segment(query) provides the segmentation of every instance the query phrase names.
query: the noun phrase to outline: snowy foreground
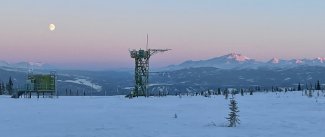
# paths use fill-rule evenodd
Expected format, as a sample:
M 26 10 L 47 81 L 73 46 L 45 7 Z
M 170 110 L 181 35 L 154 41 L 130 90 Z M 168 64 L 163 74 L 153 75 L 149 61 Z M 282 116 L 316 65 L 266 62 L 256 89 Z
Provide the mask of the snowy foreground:
M 322 93 L 317 102 L 315 97 L 309 98 L 306 96 L 302 96 L 301 92 L 273 93 L 256 93 L 252 96 L 248 95 L 242 96 L 236 95 L 240 112 L 240 116 L 241 124 L 237 127 L 233 128 L 225 127 L 227 122 L 225 118 L 229 112 L 228 105 L 230 100 L 225 100 L 223 96 L 213 96 L 210 98 L 199 96 L 184 96 L 180 98 L 176 96 L 127 99 L 122 96 L 102 97 L 61 97 L 54 99 L 47 98 L 17 99 L 12 99 L 7 96 L 0 96 L 0 136 L 3 137 L 325 137 L 325 98 Z M 177 118 L 173 117 L 177 114 Z

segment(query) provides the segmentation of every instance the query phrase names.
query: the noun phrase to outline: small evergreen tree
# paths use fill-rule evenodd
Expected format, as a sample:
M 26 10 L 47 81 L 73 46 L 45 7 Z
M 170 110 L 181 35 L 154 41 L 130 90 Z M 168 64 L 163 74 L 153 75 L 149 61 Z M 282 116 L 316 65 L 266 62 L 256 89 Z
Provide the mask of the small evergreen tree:
M 299 82 L 298 87 L 298 91 L 299 91 L 303 90 L 301 88 L 301 84 Z
M 232 97 L 237 94 L 238 91 L 234 90 L 232 90 L 231 93 Z
M 241 89 L 241 96 L 244 96 L 244 91 L 245 90 Z
M 0 89 L 2 89 L 2 93 L 5 94 L 5 89 L 6 91 L 4 82 L 2 82 L 1 86 L 2 84 L 2 88 Z
M 229 108 L 230 109 L 230 113 L 227 115 L 230 117 L 226 118 L 229 122 L 228 128 L 229 127 L 236 127 L 237 124 L 240 124 L 239 115 L 237 113 L 239 112 L 236 100 L 234 98 L 233 96 L 230 101 Z
M 10 76 L 9 81 L 6 88 L 8 92 L 9 95 L 12 95 L 13 93 L 13 82 L 11 77 Z
M 224 92 L 225 99 L 228 99 L 229 93 L 228 89 L 227 88 Z
M 217 95 L 221 95 L 221 90 L 222 89 L 218 88 Z
M 317 83 L 316 90 L 321 90 L 320 81 L 318 79 Z
M 0 95 L 3 95 L 3 91 L 2 93 L 3 90 L 2 89 L 2 83 L 0 83 Z

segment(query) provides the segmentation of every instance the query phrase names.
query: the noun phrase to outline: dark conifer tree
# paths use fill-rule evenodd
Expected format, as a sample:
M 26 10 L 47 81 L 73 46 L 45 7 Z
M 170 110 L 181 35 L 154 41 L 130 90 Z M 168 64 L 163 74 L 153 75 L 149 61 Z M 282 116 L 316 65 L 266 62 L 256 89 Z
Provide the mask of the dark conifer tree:
M 221 95 L 221 90 L 222 89 L 218 88 L 217 95 Z
M 7 86 L 6 90 L 7 89 L 9 95 L 12 95 L 13 93 L 13 82 L 11 77 L 10 76 Z
M 301 88 L 301 84 L 299 83 L 298 87 L 298 91 L 299 91 L 303 90 Z
M 225 99 L 228 99 L 229 93 L 228 89 L 227 88 L 224 92 Z
M 229 127 L 236 127 L 237 124 L 241 124 L 240 123 L 238 112 L 239 112 L 236 100 L 234 98 L 233 96 L 230 101 L 229 107 L 230 111 L 231 112 L 227 115 L 230 117 L 226 118 L 229 122 L 228 128 Z
M 253 95 L 253 91 L 254 90 L 250 89 L 250 95 Z
M 5 89 L 6 91 L 4 82 L 2 82 L 1 86 L 2 84 L 2 91 L 4 95 L 5 93 Z
M 316 90 L 321 90 L 320 81 L 318 79 L 317 83 Z
M 2 89 L 2 83 L 0 83 L 0 95 L 3 95 L 3 91 L 2 93 L 3 90 Z

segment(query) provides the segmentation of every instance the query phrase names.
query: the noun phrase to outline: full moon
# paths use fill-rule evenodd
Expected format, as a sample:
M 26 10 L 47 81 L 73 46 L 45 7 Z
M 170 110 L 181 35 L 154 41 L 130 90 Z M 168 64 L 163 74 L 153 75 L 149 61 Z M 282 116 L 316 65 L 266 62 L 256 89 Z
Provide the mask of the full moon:
M 50 24 L 49 27 L 50 31 L 54 31 L 55 29 L 55 25 L 54 24 Z

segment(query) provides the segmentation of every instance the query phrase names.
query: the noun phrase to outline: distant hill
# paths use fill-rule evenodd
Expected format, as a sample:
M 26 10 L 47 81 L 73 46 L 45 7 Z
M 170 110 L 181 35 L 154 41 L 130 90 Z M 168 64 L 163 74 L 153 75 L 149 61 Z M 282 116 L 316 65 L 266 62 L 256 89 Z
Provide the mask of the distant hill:
M 313 84 L 318 80 L 325 84 L 325 63 L 323 58 L 294 60 L 285 60 L 274 58 L 267 62 L 260 62 L 240 54 L 231 53 L 227 55 L 206 60 L 196 61 L 187 61 L 181 64 L 165 68 L 159 73 L 151 73 L 149 79 L 149 91 L 155 93 L 160 91 L 172 93 L 181 92 L 198 92 L 209 89 L 224 88 L 235 88 L 259 86 L 269 88 L 273 86 L 290 87 L 296 87 L 299 82 L 304 86 Z M 33 69 L 33 73 L 50 73 L 52 70 L 56 70 L 58 81 L 58 90 L 60 95 L 65 95 L 66 91 L 71 89 L 73 93 L 77 92 L 81 93 L 85 92 L 88 96 L 91 91 L 93 95 L 111 95 L 126 94 L 130 92 L 134 85 L 134 81 L 133 72 L 129 70 L 113 71 L 95 71 L 75 70 L 49 69 L 43 64 L 35 64 L 27 63 L 28 65 L 32 65 L 38 69 Z M 23 88 L 29 68 L 20 66 L 26 66 L 26 62 L 25 63 L 9 64 L 0 60 L 0 81 L 7 82 L 10 76 L 12 77 L 16 88 Z
M 236 53 L 232 53 L 226 55 L 209 59 L 205 60 L 194 61 L 190 60 L 177 65 L 172 65 L 165 68 L 163 69 L 166 70 L 177 70 L 187 68 L 213 67 L 223 69 L 242 69 L 249 68 L 254 69 L 263 67 L 280 68 L 288 68 L 300 66 L 304 65 L 313 66 L 325 66 L 325 58 L 317 57 L 319 58 L 311 59 L 299 59 L 285 60 L 277 58 L 274 58 L 269 61 L 265 62 L 257 61 L 254 59 L 248 57 L 241 54 Z

